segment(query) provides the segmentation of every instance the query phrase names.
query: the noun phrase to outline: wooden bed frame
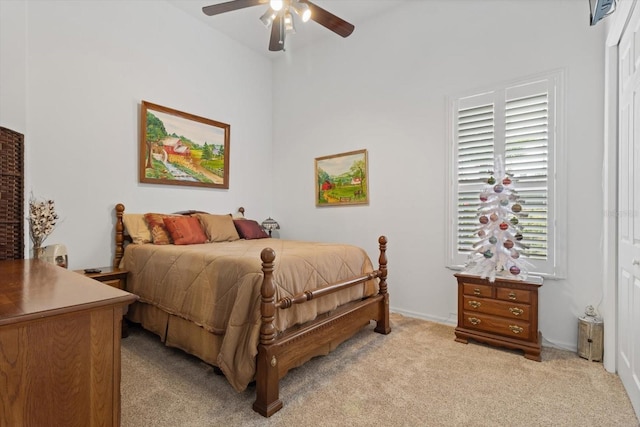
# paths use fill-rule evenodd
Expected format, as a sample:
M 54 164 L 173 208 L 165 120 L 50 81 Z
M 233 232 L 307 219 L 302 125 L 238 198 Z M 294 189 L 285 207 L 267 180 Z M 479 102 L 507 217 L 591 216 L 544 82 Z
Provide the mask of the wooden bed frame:
M 387 238 L 381 235 L 378 240 L 379 246 L 379 268 L 371 272 L 290 297 L 275 300 L 275 286 L 273 282 L 274 263 L 276 255 L 274 249 L 264 248 L 261 253 L 263 280 L 261 287 L 261 323 L 260 338 L 256 360 L 256 399 L 252 408 L 265 417 L 269 417 L 282 408 L 283 404 L 279 397 L 279 380 L 284 377 L 289 370 L 302 364 L 316 356 L 324 354 L 328 344 L 332 349 L 348 339 L 373 320 L 377 323 L 374 332 L 385 334 L 391 333 L 389 317 L 389 295 L 387 291 L 387 261 L 386 252 Z M 379 278 L 379 291 L 376 295 L 346 304 L 305 324 L 296 326 L 278 334 L 274 325 L 276 309 L 285 309 L 365 282 L 374 278 Z M 128 239 L 124 232 L 123 215 L 125 208 L 123 204 L 116 204 L 115 253 L 114 266 L 118 266 L 124 254 L 125 243 Z

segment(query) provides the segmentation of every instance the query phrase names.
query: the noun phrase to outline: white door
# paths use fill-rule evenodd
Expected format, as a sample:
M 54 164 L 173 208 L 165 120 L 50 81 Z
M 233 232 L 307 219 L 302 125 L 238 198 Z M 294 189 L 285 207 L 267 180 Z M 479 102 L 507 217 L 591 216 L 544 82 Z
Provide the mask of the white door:
M 619 46 L 619 116 L 618 189 L 618 276 L 617 280 L 618 308 L 618 331 L 617 370 L 631 400 L 636 413 L 640 419 L 640 7 L 635 7 L 630 20 L 623 33 Z

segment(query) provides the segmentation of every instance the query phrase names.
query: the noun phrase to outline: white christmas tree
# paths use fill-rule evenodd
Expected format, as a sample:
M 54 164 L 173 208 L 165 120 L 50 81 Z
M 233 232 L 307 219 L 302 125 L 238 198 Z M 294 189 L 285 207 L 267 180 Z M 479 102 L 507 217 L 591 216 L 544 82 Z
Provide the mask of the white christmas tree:
M 465 268 L 465 273 L 477 275 L 494 282 L 496 275 L 513 279 L 526 280 L 529 268 L 533 266 L 530 263 L 520 258 L 520 251 L 526 247 L 521 243 L 523 236 L 519 218 L 526 216 L 522 211 L 522 206 L 518 198 L 517 191 L 513 188 L 511 176 L 505 172 L 502 157 L 498 155 L 494 162 L 494 169 L 479 197 L 481 202 L 478 212 L 479 227 L 476 232 L 479 239 L 474 245 L 475 251 L 470 255 L 469 260 Z

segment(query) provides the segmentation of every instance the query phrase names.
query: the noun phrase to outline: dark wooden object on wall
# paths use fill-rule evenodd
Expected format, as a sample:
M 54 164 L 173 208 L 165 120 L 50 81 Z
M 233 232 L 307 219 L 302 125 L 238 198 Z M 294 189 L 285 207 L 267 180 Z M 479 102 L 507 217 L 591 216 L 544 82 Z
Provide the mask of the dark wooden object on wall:
M 24 259 L 24 135 L 0 126 L 0 260 L 11 259 Z

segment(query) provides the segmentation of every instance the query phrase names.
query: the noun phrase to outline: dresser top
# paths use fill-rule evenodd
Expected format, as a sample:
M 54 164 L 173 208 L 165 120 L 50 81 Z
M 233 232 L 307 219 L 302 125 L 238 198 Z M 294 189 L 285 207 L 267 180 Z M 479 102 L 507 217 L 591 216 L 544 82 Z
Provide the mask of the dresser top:
M 453 274 L 459 280 L 465 280 L 474 283 L 480 283 L 489 285 L 514 286 L 528 286 L 541 287 L 543 284 L 543 278 L 539 276 L 529 276 L 526 280 L 522 280 L 499 276 L 496 277 L 494 282 L 490 282 L 488 278 L 482 278 L 479 276 L 462 272 Z
M 137 296 L 104 284 L 74 272 L 40 260 L 9 260 L 0 262 L 0 326 L 18 322 L 46 317 L 90 308 L 113 305 L 126 305 L 136 300 Z

